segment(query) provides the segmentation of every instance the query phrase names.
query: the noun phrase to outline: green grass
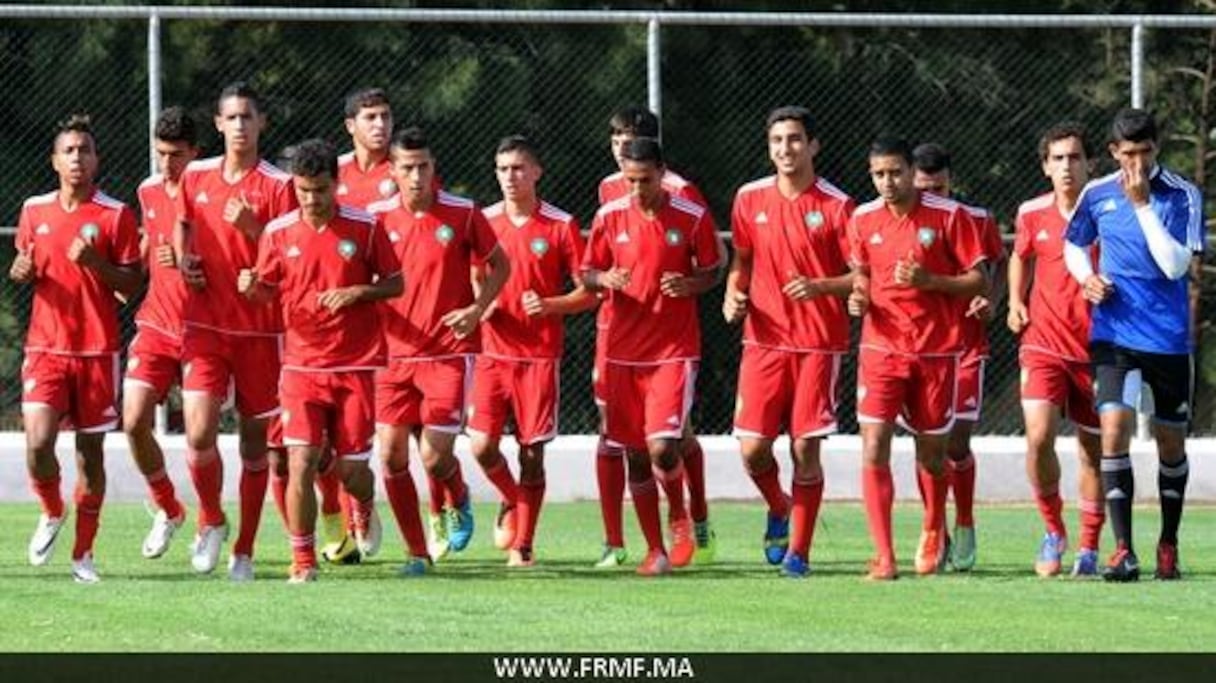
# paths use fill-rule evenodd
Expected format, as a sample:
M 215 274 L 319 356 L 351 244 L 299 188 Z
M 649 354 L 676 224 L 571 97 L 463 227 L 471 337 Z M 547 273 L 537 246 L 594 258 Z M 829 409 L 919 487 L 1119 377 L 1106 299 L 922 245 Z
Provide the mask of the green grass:
M 0 606 L 0 651 L 723 651 L 1076 651 L 1213 649 L 1216 631 L 1216 508 L 1188 509 L 1182 533 L 1183 582 L 1112 585 L 1092 581 L 1038 580 L 1030 569 L 1040 532 L 1036 511 L 1026 506 L 979 509 L 980 562 L 975 572 L 918 579 L 910 574 L 919 512 L 910 504 L 897 506 L 897 545 L 905 577 L 891 584 L 872 584 L 860 579 L 870 549 L 862 514 L 857 505 L 830 503 L 823 509 L 813 554 L 814 576 L 800 581 L 782 579 L 761 560 L 762 507 L 752 504 L 718 504 L 711 507 L 720 541 L 717 564 L 683 570 L 664 580 L 639 579 L 630 570 L 604 574 L 588 568 L 598 552 L 598 507 L 592 503 L 547 505 L 541 522 L 537 569 L 506 572 L 502 555 L 489 546 L 491 506 L 478 507 L 479 530 L 470 549 L 422 579 L 397 579 L 394 561 L 402 552 L 396 528 L 387 516 L 384 557 L 358 567 L 326 567 L 316 585 L 286 586 L 288 548 L 276 516 L 267 516 L 260 540 L 256 583 L 233 586 L 221 574 L 199 578 L 189 569 L 185 533 L 161 561 L 140 559 L 138 549 L 149 518 L 140 505 L 107 505 L 97 548 L 102 584 L 75 586 L 67 568 L 72 532 L 66 530 L 50 566 L 36 569 L 25 564 L 25 546 L 37 512 L 33 505 L 0 504 Z M 1138 547 L 1150 576 L 1157 512 L 1148 507 L 1137 510 Z M 632 561 L 641 556 L 631 510 L 627 508 Z

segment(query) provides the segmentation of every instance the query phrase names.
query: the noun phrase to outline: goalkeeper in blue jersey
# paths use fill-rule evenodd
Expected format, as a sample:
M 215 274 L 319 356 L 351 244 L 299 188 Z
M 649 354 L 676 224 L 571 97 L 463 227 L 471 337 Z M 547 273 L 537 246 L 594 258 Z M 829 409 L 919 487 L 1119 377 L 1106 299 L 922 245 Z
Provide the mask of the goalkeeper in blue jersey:
M 1158 130 L 1152 114 L 1138 109 L 1124 109 L 1113 120 L 1109 149 L 1120 170 L 1087 184 L 1066 232 L 1065 258 L 1070 272 L 1081 283 L 1086 298 L 1093 304 L 1091 347 L 1102 441 L 1101 475 L 1117 547 L 1102 574 L 1109 581 L 1136 581 L 1141 571 L 1132 543 L 1133 472 L 1129 451 L 1140 384 L 1150 386 L 1154 401 L 1153 432 L 1159 455 L 1158 479 L 1162 524 L 1157 550 L 1156 579 L 1179 579 L 1177 534 L 1182 512 L 1189 468 L 1185 452 L 1185 439 L 1191 411 L 1193 339 L 1188 296 L 1190 263 L 1204 248 L 1204 223 L 1201 193 L 1194 185 L 1158 164 Z M 1091 264 L 1089 250 L 1096 242 L 1100 253 L 1096 272 Z

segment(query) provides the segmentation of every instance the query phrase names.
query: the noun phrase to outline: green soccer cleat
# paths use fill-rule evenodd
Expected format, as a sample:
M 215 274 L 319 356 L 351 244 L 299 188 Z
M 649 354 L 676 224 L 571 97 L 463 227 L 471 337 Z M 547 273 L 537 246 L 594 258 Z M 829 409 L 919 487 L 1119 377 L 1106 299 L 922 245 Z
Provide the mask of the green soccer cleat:
M 448 516 L 446 510 L 437 515 L 431 514 L 428 521 L 428 535 L 427 546 L 430 556 L 434 561 L 438 561 L 446 557 L 451 549 L 448 532 Z
M 600 560 L 595 563 L 594 568 L 599 569 L 615 569 L 621 567 L 627 559 L 627 550 L 623 547 L 617 547 L 605 545 Z
M 708 519 L 698 522 L 694 522 L 694 536 L 696 545 L 692 561 L 694 565 L 705 565 L 713 563 L 716 555 L 716 535 Z
M 977 558 L 977 551 L 976 536 L 974 527 L 956 526 L 952 539 L 953 544 L 950 555 L 950 564 L 957 571 L 964 572 L 969 571 L 975 566 Z

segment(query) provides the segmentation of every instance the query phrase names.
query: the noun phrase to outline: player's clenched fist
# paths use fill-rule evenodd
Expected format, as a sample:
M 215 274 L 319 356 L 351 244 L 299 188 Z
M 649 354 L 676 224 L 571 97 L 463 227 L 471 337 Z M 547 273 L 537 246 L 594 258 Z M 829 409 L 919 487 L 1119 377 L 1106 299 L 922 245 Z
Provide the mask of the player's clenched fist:
M 36 276 L 36 272 L 32 256 L 32 250 L 26 249 L 18 252 L 10 268 L 10 278 L 15 281 L 20 282 L 29 282 L 34 280 Z
M 847 306 L 848 312 L 851 316 L 858 317 L 863 316 L 866 312 L 870 303 L 867 284 L 861 277 L 855 277 L 852 289 L 847 301 Z
M 521 296 L 521 303 L 526 314 L 533 317 L 540 316 L 547 314 L 547 309 L 543 298 L 534 290 L 529 289 L 523 292 Z
M 728 324 L 733 324 L 743 319 L 747 315 L 749 296 L 744 292 L 735 290 L 727 292 L 723 304 L 722 310 L 724 318 Z
M 1106 300 L 1114 291 L 1114 286 L 1110 279 L 1104 276 L 1095 274 L 1088 277 L 1083 286 L 1083 294 L 1086 300 L 1095 305 L 1099 304 Z
M 1020 301 L 1010 303 L 1006 321 L 1009 329 L 1015 334 L 1021 333 L 1029 323 L 1028 307 Z
M 257 275 L 252 269 L 244 268 L 239 271 L 237 283 L 237 288 L 239 293 L 247 297 L 252 297 L 255 287 L 257 283 Z

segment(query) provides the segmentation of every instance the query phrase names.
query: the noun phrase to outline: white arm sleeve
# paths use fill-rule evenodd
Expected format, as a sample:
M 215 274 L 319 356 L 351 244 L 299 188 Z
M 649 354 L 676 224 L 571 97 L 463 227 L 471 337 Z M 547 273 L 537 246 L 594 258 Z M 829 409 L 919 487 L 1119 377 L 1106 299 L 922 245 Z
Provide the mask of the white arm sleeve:
M 1091 261 L 1089 248 L 1084 248 L 1065 240 L 1063 254 L 1066 266 L 1069 272 L 1079 284 L 1084 285 L 1088 278 L 1095 274 Z
M 1191 257 L 1191 252 L 1171 237 L 1152 208 L 1146 205 L 1136 209 L 1136 215 L 1154 261 L 1170 280 L 1176 280 L 1186 275 L 1189 269 Z

